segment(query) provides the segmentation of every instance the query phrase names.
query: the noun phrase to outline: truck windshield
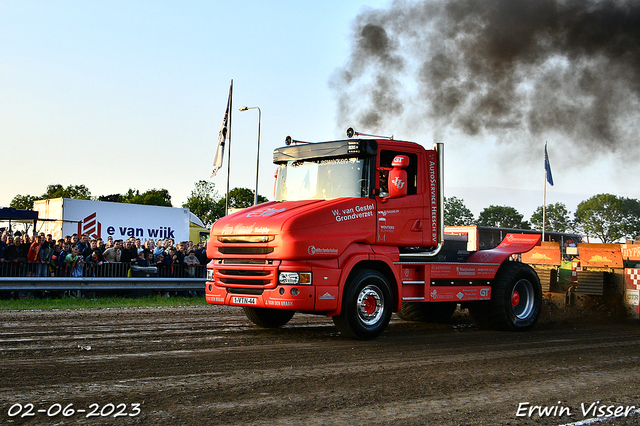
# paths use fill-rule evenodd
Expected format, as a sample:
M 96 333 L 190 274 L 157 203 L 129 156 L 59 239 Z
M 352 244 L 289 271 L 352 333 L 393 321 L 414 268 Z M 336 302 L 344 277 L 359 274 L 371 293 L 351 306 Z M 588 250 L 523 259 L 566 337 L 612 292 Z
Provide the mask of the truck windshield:
M 280 164 L 276 184 L 276 201 L 295 201 L 311 199 L 332 199 L 342 197 L 362 197 L 369 193 L 367 166 L 368 162 L 359 158 L 340 158 L 336 159 L 308 160 L 294 160 Z

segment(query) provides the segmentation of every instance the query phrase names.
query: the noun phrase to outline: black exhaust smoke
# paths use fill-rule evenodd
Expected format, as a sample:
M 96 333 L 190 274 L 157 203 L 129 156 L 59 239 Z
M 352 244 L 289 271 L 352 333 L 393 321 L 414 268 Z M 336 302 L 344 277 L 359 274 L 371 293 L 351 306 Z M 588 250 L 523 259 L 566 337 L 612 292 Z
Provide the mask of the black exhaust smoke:
M 397 0 L 386 10 L 364 10 L 354 22 L 351 51 L 346 65 L 332 76 L 331 86 L 338 93 L 340 128 L 350 125 L 362 131 L 381 132 L 400 132 L 399 125 L 433 129 L 453 129 L 472 136 L 491 134 L 503 139 L 541 143 L 541 138 L 552 136 L 569 148 L 591 151 L 598 147 L 613 152 L 624 149 L 637 149 L 637 136 L 640 132 L 640 1 L 538 0 L 428 0 L 416 2 Z

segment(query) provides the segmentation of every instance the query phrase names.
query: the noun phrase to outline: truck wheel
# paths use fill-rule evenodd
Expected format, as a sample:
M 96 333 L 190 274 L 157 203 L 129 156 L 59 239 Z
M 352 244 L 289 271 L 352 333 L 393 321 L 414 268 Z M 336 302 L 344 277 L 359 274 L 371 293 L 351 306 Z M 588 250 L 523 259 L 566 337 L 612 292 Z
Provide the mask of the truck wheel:
M 363 340 L 373 339 L 381 334 L 389 323 L 392 312 L 392 298 L 389 283 L 383 274 L 373 270 L 361 270 L 351 277 L 346 285 L 342 305 L 341 314 L 333 317 L 334 324 L 343 335 L 353 338 Z
M 479 325 L 503 330 L 522 331 L 532 328 L 538 319 L 542 304 L 542 291 L 538 276 L 530 266 L 519 262 L 506 262 L 500 269 L 492 284 L 492 295 L 490 301 L 471 304 L 469 308 L 471 314 Z
M 288 323 L 294 315 L 295 311 L 267 308 L 263 308 L 243 307 L 244 312 L 248 319 L 255 324 L 261 327 L 270 328 L 275 328 L 280 327 Z
M 401 319 L 408 321 L 431 322 L 446 322 L 450 319 L 457 307 L 457 302 L 451 302 L 425 303 L 423 302 L 402 302 L 401 311 L 396 313 Z

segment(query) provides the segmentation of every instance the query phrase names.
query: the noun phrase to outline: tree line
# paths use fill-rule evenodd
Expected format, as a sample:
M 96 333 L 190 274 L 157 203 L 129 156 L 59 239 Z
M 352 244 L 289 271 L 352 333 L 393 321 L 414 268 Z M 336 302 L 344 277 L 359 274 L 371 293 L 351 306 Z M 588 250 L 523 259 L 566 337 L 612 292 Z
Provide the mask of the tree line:
M 622 239 L 640 239 L 640 200 L 609 194 L 599 194 L 579 203 L 572 217 L 564 203 L 547 204 L 544 214 L 545 224 L 544 229 L 549 232 L 576 233 L 600 240 L 604 243 L 616 242 Z M 543 206 L 539 206 L 528 221 L 514 207 L 492 205 L 482 210 L 476 219 L 472 213 L 465 205 L 463 200 L 456 197 L 445 197 L 444 221 L 446 226 L 455 226 L 474 225 L 518 229 L 528 229 L 543 230 Z
M 59 184 L 48 185 L 45 192 L 40 196 L 28 195 L 15 195 L 10 204 L 11 208 L 32 210 L 34 201 L 45 199 L 66 198 L 150 205 L 172 207 L 171 197 L 167 189 L 151 189 L 144 192 L 131 188 L 125 193 L 120 193 L 96 196 L 92 196 L 90 190 L 84 185 L 70 185 L 66 187 Z M 213 183 L 202 180 L 195 183 L 195 187 L 182 207 L 187 208 L 199 218 L 204 223 L 206 227 L 210 227 L 216 220 L 224 216 L 226 205 L 226 198 L 218 194 Z M 235 188 L 229 191 L 229 208 L 244 208 L 254 205 L 254 191 L 247 188 Z M 258 195 L 258 203 L 269 201 L 266 197 Z
M 614 242 L 623 239 L 638 239 L 640 235 L 640 200 L 609 194 L 598 194 L 580 203 L 572 217 L 565 204 L 560 202 L 546 205 L 545 230 L 551 232 L 565 232 L 576 233 L 600 240 L 605 243 Z M 528 221 L 514 207 L 492 205 L 482 210 L 476 219 L 473 214 L 466 206 L 463 199 L 454 196 L 445 198 L 444 222 L 449 226 L 475 225 L 517 229 L 530 229 L 543 230 L 543 207 L 539 206 Z M 104 195 L 93 197 L 88 189 L 83 185 L 71 185 L 64 187 L 59 184 L 48 185 L 44 194 L 39 196 L 25 195 L 16 195 L 9 206 L 19 209 L 32 209 L 34 200 L 60 198 L 69 198 L 163 206 L 171 207 L 171 197 L 166 189 L 152 189 L 142 192 L 136 189 L 129 189 L 126 193 Z M 187 200 L 181 207 L 187 208 L 199 218 L 208 227 L 225 214 L 226 198 L 217 192 L 213 183 L 203 180 L 197 181 Z M 247 188 L 235 188 L 229 192 L 229 208 L 245 208 L 253 205 L 254 191 Z M 266 197 L 258 196 L 259 203 L 268 201 Z

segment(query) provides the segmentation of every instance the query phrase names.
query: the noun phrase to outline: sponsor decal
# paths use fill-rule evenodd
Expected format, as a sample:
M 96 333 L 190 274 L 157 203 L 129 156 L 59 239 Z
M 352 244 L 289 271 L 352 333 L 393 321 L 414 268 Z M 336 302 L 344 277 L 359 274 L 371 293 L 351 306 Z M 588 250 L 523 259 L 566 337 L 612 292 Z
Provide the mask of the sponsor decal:
M 286 211 L 286 208 L 276 209 L 272 208 L 268 208 L 262 210 L 254 211 L 247 213 L 246 217 L 265 217 L 272 216 L 272 215 Z
M 552 259 L 545 254 L 543 253 L 536 252 L 531 255 L 531 259 L 542 260 L 550 260 Z
M 377 215 L 385 217 L 389 214 L 395 214 L 399 213 L 399 210 L 398 209 L 394 210 L 379 210 Z
M 478 261 L 483 262 L 489 262 L 496 258 L 498 255 L 497 253 L 487 252 L 480 252 L 482 253 Z
M 314 246 L 309 246 L 308 249 L 308 254 L 312 255 L 321 254 L 326 254 L 337 255 L 339 251 L 335 248 L 318 248 Z
M 437 185 L 436 161 L 431 160 L 429 163 L 429 183 L 431 219 L 431 223 L 430 230 L 432 243 L 437 243 L 438 217 Z
M 327 292 L 321 296 L 318 297 L 319 300 L 333 300 L 336 298 L 328 292 Z
M 473 276 L 477 274 L 476 268 L 470 268 L 460 267 L 456 267 L 456 271 L 458 275 L 465 276 Z
M 399 177 L 398 176 L 394 178 L 391 183 L 396 187 L 396 188 L 401 189 L 405 186 L 406 183 Z
M 456 295 L 458 298 L 458 299 L 462 300 L 464 297 L 465 296 L 464 293 L 460 292 Z
M 86 233 L 93 238 L 97 238 L 101 236 L 102 223 L 97 220 L 97 211 L 88 216 L 78 223 L 78 235 L 83 235 L 81 234 Z
M 267 300 L 265 304 L 268 306 L 272 306 L 289 307 L 293 307 L 293 302 L 291 301 L 271 300 Z
M 437 299 L 437 290 L 435 289 L 434 288 L 430 294 L 432 299 Z
M 226 223 L 221 231 L 221 235 L 240 235 L 240 234 L 244 235 L 256 233 L 268 233 L 268 228 L 262 227 L 257 227 L 255 222 L 247 226 L 246 224 L 240 223 L 234 226 L 227 224 Z
M 343 209 L 339 209 L 331 210 L 335 218 L 336 222 L 341 222 L 358 219 L 369 217 L 373 217 L 374 204 L 369 204 L 365 205 L 360 205 L 353 208 Z
M 481 297 L 488 297 L 490 292 L 490 289 L 488 288 L 481 288 L 479 293 Z
M 611 262 L 611 260 L 604 256 L 599 255 L 595 255 L 589 259 L 589 262 Z

